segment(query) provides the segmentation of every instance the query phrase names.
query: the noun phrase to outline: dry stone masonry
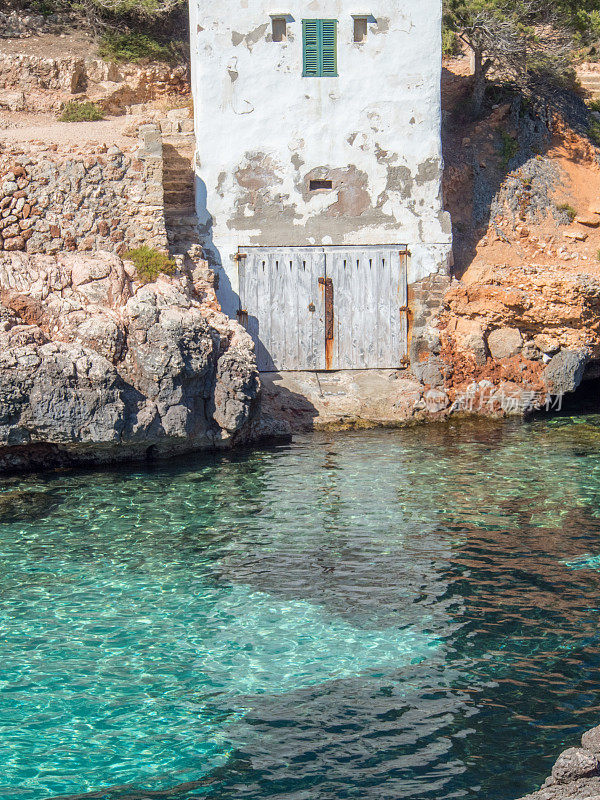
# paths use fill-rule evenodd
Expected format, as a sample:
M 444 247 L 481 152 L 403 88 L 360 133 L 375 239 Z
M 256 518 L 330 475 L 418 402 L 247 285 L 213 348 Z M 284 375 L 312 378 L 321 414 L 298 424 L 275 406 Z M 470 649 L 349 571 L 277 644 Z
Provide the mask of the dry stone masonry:
M 0 54 L 0 108 L 16 111 L 58 111 L 63 103 L 71 99 L 89 99 L 95 101 L 108 113 L 120 113 L 132 106 L 166 96 L 189 97 L 189 81 L 186 67 L 157 63 L 145 66 L 129 65 L 121 66 L 98 59 L 86 59 L 74 57 L 46 58 L 25 54 Z
M 167 247 L 163 205 L 162 143 L 158 126 L 149 124 L 141 127 L 137 147 L 126 153 L 115 146 L 87 147 L 65 152 L 41 142 L 29 145 L 0 145 L 0 251 L 25 251 L 29 253 L 58 253 L 64 251 L 89 251 L 100 249 L 120 253 L 129 248 L 144 244 L 163 249 Z

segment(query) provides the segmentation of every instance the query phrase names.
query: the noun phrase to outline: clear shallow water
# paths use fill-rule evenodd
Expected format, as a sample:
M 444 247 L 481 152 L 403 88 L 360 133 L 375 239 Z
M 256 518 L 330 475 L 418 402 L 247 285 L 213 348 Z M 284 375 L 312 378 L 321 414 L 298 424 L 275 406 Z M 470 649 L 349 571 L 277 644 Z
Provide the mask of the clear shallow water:
M 600 416 L 519 423 L 430 426 L 404 431 L 310 436 L 275 450 L 195 459 L 158 468 L 3 480 L 0 490 L 0 800 L 40 800 L 58 797 L 288 800 L 514 798 L 542 782 L 559 750 L 600 718 Z

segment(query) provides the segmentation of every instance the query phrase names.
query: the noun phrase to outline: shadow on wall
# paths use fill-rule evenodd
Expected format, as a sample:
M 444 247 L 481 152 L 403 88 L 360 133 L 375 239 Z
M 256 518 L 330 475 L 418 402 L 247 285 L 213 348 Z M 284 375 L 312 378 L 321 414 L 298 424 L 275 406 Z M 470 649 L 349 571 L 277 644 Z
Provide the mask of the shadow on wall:
M 490 227 L 500 239 L 509 241 L 495 222 L 497 216 L 511 217 L 514 225 L 542 220 L 550 209 L 557 224 L 568 224 L 570 220 L 564 211 L 557 209 L 552 198 L 554 189 L 560 186 L 561 175 L 551 160 L 544 157 L 552 144 L 553 116 L 558 112 L 577 133 L 586 137 L 588 126 L 588 112 L 583 100 L 572 92 L 538 81 L 525 91 L 507 84 L 489 86 L 482 115 L 477 119 L 471 118 L 469 101 L 472 82 L 471 76 L 456 74 L 444 67 L 442 77 L 444 177 L 445 206 L 452 216 L 454 251 L 454 276 L 460 279 L 473 260 L 479 243 Z
M 213 239 L 213 217 L 208 208 L 208 193 L 206 184 L 196 173 L 195 180 L 196 211 L 201 245 L 211 268 L 215 271 L 217 278 L 217 297 L 223 310 L 230 318 L 237 319 L 237 312 L 241 308 L 239 294 L 234 290 L 229 277 L 223 267 L 222 255 L 216 246 Z

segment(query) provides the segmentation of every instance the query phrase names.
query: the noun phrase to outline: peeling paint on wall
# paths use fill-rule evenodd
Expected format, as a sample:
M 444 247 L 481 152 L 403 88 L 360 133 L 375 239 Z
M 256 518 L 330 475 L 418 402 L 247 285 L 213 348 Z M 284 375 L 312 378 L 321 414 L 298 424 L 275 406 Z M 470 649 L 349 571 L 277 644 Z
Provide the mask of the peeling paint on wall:
M 365 41 L 359 47 L 353 43 L 353 7 L 348 0 L 316 0 L 287 7 L 287 39 L 272 42 L 270 16 L 274 9 L 264 0 L 249 3 L 224 0 L 216 6 L 191 0 L 193 85 L 199 165 L 197 173 L 198 214 L 206 234 L 206 247 L 215 265 L 221 268 L 233 299 L 237 286 L 236 252 L 247 245 L 302 246 L 329 243 L 349 245 L 407 243 L 419 255 L 411 272 L 416 280 L 439 270 L 448 260 L 451 244 L 449 220 L 441 205 L 440 77 L 441 73 L 441 0 L 424 0 L 417 6 L 410 0 L 380 0 L 376 22 L 369 24 Z M 302 22 L 303 18 L 338 19 L 338 78 L 302 78 Z M 310 180 L 331 181 L 331 189 L 310 190 Z

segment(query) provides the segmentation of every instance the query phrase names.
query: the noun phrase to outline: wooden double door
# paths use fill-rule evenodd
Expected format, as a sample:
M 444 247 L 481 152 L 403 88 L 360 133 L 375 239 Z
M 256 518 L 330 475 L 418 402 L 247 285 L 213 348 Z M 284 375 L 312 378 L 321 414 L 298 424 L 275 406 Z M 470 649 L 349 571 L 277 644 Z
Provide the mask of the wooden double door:
M 407 354 L 407 246 L 393 246 L 345 247 L 250 247 L 241 249 L 238 255 L 240 307 L 239 318 L 255 341 L 259 371 L 397 368 Z

